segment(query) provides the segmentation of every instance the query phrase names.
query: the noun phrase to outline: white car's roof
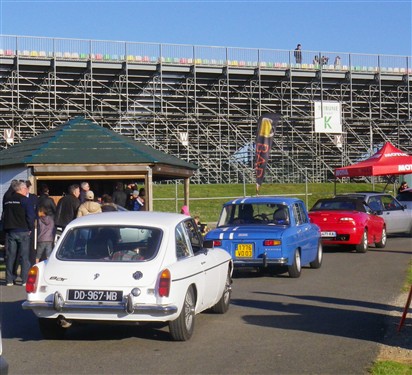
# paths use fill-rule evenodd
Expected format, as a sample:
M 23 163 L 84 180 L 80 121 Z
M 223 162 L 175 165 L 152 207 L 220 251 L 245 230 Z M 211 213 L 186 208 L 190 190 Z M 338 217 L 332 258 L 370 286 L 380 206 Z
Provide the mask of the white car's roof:
M 128 211 L 123 212 L 117 211 L 119 212 L 107 212 L 87 215 L 76 219 L 71 222 L 68 227 L 78 226 L 101 225 L 142 225 L 162 228 L 171 226 L 173 227 L 183 220 L 189 217 L 181 214 L 160 212 L 154 212 L 142 211 L 138 212 Z

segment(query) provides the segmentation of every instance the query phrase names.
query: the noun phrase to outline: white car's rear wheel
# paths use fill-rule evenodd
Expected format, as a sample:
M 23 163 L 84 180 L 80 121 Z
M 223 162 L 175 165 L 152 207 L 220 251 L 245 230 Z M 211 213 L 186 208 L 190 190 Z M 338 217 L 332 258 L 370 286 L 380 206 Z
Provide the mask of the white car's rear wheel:
M 223 293 L 220 299 L 217 304 L 213 306 L 212 310 L 216 313 L 223 314 L 227 312 L 229 308 L 231 295 L 231 280 L 230 273 L 228 272 Z
M 185 341 L 189 339 L 192 335 L 194 330 L 195 320 L 195 299 L 193 289 L 192 287 L 189 287 L 185 297 L 182 310 L 178 318 L 173 321 L 169 322 L 169 329 L 173 340 L 178 341 Z

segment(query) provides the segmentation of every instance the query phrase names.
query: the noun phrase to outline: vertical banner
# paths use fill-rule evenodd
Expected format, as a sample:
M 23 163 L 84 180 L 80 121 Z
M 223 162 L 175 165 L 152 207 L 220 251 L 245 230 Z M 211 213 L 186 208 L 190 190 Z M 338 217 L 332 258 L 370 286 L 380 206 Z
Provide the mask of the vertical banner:
M 315 123 L 315 133 L 342 133 L 342 116 L 341 111 L 342 111 L 340 102 L 326 101 L 314 101 Z
M 256 175 L 256 190 L 258 194 L 261 185 L 262 185 L 264 176 L 270 153 L 276 128 L 280 118 L 280 114 L 273 114 L 269 113 L 263 115 L 259 118 L 257 126 L 256 145 L 255 167 Z

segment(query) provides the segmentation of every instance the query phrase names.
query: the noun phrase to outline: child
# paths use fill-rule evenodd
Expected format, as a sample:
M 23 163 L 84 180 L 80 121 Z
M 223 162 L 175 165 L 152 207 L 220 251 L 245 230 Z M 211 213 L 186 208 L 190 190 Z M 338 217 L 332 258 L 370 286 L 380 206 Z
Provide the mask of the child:
M 136 190 L 134 190 L 132 194 L 132 203 L 133 201 L 132 207 L 132 211 L 140 211 L 144 205 L 144 203 L 143 199 L 139 196 L 139 192 Z
M 46 210 L 41 206 L 39 210 L 38 225 L 37 245 L 36 258 L 36 263 L 40 262 L 41 260 L 46 259 L 50 256 L 53 248 L 53 243 L 55 235 L 55 226 L 53 216 L 47 215 Z

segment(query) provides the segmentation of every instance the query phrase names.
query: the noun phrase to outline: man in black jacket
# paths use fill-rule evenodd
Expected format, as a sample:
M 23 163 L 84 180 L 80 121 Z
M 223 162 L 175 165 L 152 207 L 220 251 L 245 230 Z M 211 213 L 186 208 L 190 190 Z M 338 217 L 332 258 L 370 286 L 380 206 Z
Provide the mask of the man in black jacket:
M 41 187 L 40 191 L 40 195 L 38 199 L 37 205 L 39 210 L 42 208 L 45 213 L 49 216 L 50 216 L 54 217 L 56 213 L 56 205 L 54 201 L 49 195 L 49 189 L 47 185 L 43 184 Z
M 78 184 L 74 184 L 69 186 L 67 195 L 60 199 L 57 205 L 55 221 L 55 227 L 61 227 L 64 231 L 64 229 L 70 222 L 76 218 L 78 209 L 80 205 L 80 199 L 79 201 L 80 192 L 80 188 Z
M 34 223 L 36 215 L 33 206 L 27 197 L 28 191 L 25 181 L 17 181 L 12 184 L 13 192 L 4 203 L 4 224 L 4 229 L 7 233 L 6 262 L 6 280 L 7 286 L 12 286 L 16 281 L 16 276 L 13 271 L 16 259 L 20 255 L 22 285 L 25 285 L 27 278 L 30 265 L 29 255 L 30 251 L 30 235 L 34 228 Z

